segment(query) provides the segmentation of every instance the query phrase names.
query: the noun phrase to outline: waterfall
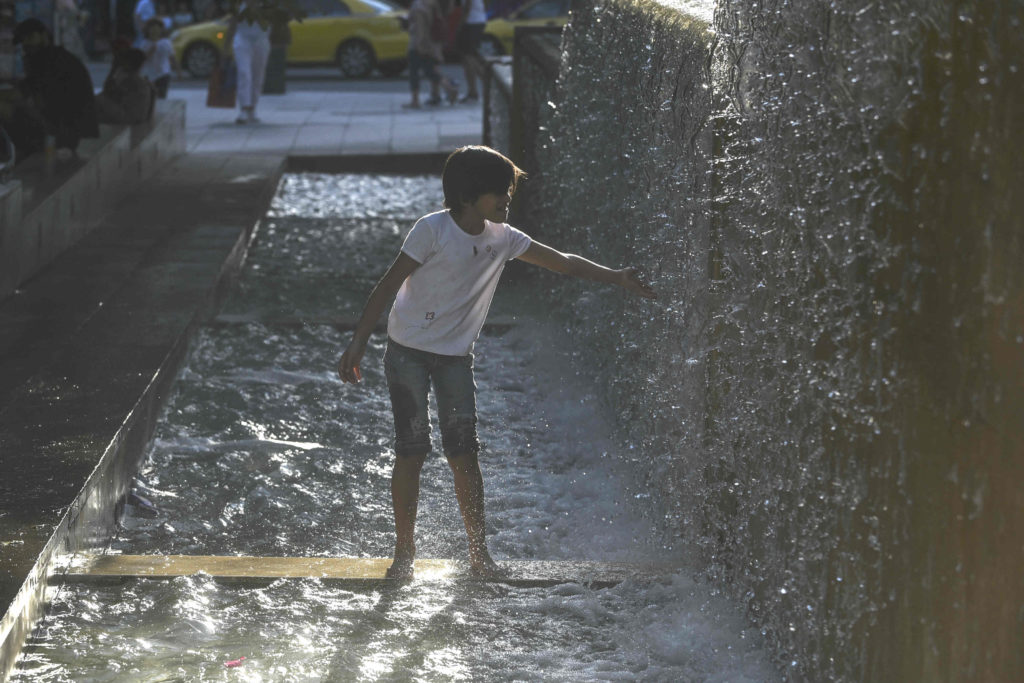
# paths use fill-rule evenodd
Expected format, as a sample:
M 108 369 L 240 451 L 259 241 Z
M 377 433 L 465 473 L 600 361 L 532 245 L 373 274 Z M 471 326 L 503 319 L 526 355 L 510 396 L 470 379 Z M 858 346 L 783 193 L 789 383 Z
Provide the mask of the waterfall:
M 662 293 L 654 306 L 585 286 L 560 309 L 577 349 L 619 416 L 621 429 L 665 504 L 667 524 L 696 551 L 705 574 L 742 600 L 796 680 L 1013 680 L 1022 671 L 1022 636 L 1024 499 L 1019 486 L 1024 459 L 1024 224 L 1024 168 L 1019 151 L 1024 145 L 1024 6 L 1021 2 L 929 0 L 812 2 L 808 0 L 720 1 L 711 21 L 650 0 L 578 0 L 563 37 L 561 68 L 553 96 L 541 113 L 536 168 L 522 190 L 528 197 L 527 228 L 545 242 L 607 262 L 640 266 Z

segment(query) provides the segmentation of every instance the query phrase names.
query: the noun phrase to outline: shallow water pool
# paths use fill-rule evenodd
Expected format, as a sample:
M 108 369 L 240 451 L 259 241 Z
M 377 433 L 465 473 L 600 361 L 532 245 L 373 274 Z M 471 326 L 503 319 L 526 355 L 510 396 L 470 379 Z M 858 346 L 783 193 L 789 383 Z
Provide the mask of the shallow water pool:
M 350 334 L 338 329 L 357 315 L 372 285 L 394 257 L 414 218 L 440 206 L 440 183 L 436 177 L 300 175 L 286 176 L 253 246 L 244 274 L 217 322 L 201 330 L 165 410 L 136 488 L 157 510 L 127 506 L 110 551 L 137 554 L 388 556 L 394 542 L 389 493 L 391 417 L 381 366 L 384 337 L 372 339 L 360 386 L 342 385 L 333 367 Z M 681 570 L 652 581 L 632 581 L 600 591 L 575 584 L 529 589 L 451 579 L 422 579 L 386 589 L 351 590 L 313 580 L 281 580 L 261 589 L 222 585 L 205 576 L 109 585 L 71 584 L 57 591 L 50 612 L 26 648 L 14 681 L 360 681 L 539 680 L 766 681 L 778 679 L 756 633 L 728 602 Z M 685 564 L 686 554 L 660 533 L 658 502 L 636 484 L 643 459 L 617 446 L 601 405 L 572 372 L 560 324 L 543 316 L 528 282 L 500 288 L 499 312 L 516 317 L 514 326 L 486 333 L 475 348 L 489 543 L 495 559 L 578 559 Z M 424 469 L 416 540 L 420 557 L 465 557 L 466 543 L 444 458 L 434 454 Z

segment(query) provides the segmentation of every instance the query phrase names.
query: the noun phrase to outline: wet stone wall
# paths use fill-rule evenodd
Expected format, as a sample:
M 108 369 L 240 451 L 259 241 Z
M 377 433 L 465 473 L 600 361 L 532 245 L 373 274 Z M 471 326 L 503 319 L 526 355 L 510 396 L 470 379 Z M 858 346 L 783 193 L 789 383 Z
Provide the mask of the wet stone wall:
M 1021 680 L 1024 665 L 1024 492 L 1024 192 L 1024 132 L 1024 4 L 1014 1 L 907 0 L 882 3 L 798 0 L 720 1 L 714 9 L 687 11 L 643 0 L 574 1 L 557 84 L 535 151 L 544 181 L 523 186 L 540 211 L 529 220 L 552 244 L 608 262 L 642 266 L 662 295 L 652 307 L 589 285 L 559 296 L 581 371 L 595 375 L 618 414 L 638 467 L 648 468 L 651 492 L 663 499 L 667 523 L 698 554 L 703 573 L 742 600 L 794 680 Z

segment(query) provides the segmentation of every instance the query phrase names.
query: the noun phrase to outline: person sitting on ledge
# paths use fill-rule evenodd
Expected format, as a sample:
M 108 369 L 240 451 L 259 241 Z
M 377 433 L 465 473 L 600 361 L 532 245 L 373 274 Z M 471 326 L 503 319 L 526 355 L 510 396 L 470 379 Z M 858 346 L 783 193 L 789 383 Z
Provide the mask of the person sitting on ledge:
M 114 58 L 110 72 L 104 84 L 102 92 L 96 96 L 96 106 L 98 117 L 101 123 L 114 124 L 135 124 L 147 122 L 152 116 L 155 97 L 155 91 L 149 81 L 141 75 L 141 69 L 146 59 L 145 52 L 136 48 L 128 48 L 117 53 Z
M 24 59 L 25 76 L 18 84 L 3 113 L 5 122 L 18 150 L 19 160 L 31 153 L 42 150 L 45 136 L 54 136 L 58 159 L 70 158 L 74 153 L 81 138 L 99 136 L 91 77 L 83 63 L 71 53 L 62 47 L 54 45 L 49 30 L 39 19 L 31 18 L 23 21 L 15 27 L 13 42 L 21 45 Z

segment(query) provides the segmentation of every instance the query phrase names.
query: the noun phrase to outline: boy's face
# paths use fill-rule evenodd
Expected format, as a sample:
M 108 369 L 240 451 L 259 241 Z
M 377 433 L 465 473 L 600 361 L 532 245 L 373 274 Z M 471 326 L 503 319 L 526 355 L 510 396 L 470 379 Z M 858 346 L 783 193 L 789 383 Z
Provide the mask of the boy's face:
M 496 223 L 503 223 L 507 221 L 509 205 L 511 200 L 512 192 L 512 188 L 510 187 L 504 194 L 494 193 L 486 193 L 479 196 L 471 205 L 482 217 L 489 221 Z

